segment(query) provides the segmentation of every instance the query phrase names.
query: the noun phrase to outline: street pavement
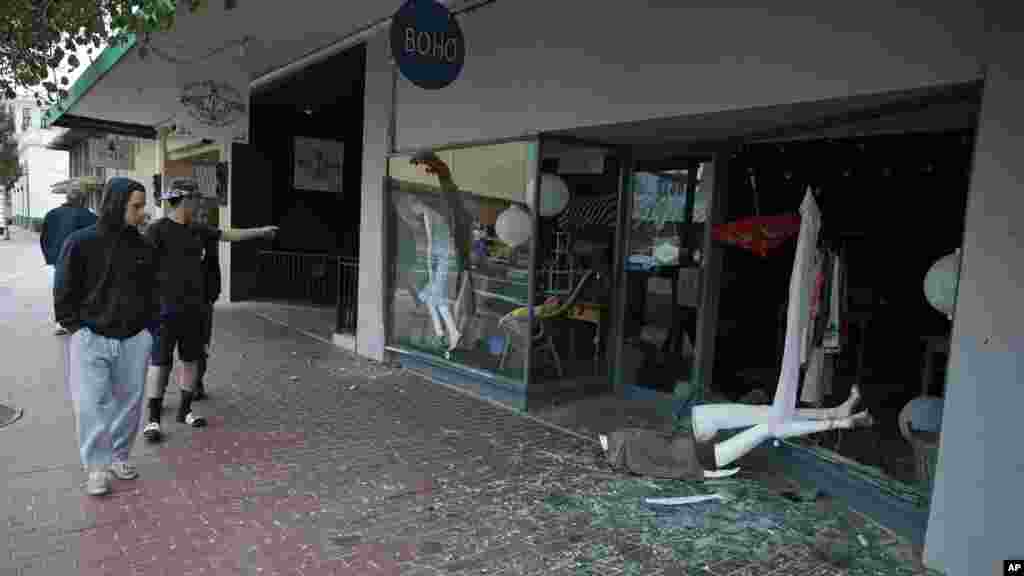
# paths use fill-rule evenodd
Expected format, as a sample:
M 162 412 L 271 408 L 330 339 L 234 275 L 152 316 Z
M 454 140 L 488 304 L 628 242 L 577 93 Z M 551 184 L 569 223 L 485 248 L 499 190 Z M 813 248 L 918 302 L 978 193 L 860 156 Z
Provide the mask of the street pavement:
M 178 394 L 172 384 L 166 404 L 167 439 L 159 446 L 136 445 L 140 479 L 114 482 L 112 495 L 96 499 L 83 495 L 84 474 L 78 464 L 71 406 L 63 375 L 63 339 L 54 335 L 48 317 L 50 297 L 36 237 L 19 229 L 10 242 L 0 242 L 0 372 L 3 384 L 0 402 L 24 409 L 22 420 L 0 430 L 0 456 L 5 484 L 0 539 L 9 546 L 0 560 L 0 575 L 281 575 L 596 574 L 709 575 L 769 573 L 752 565 L 758 558 L 725 558 L 690 566 L 624 524 L 590 522 L 601 510 L 560 509 L 549 504 L 568 495 L 591 493 L 621 477 L 601 465 L 596 443 L 428 381 L 394 366 L 373 363 L 267 319 L 243 306 L 217 306 L 214 345 L 207 381 L 210 398 L 198 405 L 210 422 L 206 429 L 190 429 L 172 422 Z M 816 563 L 813 574 L 842 574 Z

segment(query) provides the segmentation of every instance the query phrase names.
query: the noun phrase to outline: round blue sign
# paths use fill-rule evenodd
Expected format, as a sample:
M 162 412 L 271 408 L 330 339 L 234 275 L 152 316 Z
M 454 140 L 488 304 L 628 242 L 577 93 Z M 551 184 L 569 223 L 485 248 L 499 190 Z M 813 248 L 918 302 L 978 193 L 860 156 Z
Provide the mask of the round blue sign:
M 408 0 L 393 17 L 390 32 L 392 54 L 402 74 L 413 84 L 423 89 L 438 89 L 446 87 L 457 79 L 463 67 L 465 58 L 465 40 L 458 22 L 445 6 L 433 0 Z

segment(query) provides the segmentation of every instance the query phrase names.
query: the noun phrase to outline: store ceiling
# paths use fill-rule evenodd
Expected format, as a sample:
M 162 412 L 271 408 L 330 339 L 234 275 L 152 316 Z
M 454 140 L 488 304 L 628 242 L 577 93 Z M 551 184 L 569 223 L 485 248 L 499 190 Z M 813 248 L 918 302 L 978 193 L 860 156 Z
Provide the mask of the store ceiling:
M 691 116 L 648 120 L 624 124 L 589 127 L 559 132 L 555 134 L 601 145 L 631 148 L 636 160 L 643 162 L 702 155 L 725 142 L 764 142 L 853 137 L 895 133 L 920 132 L 946 132 L 970 128 L 975 123 L 980 105 L 981 82 L 971 83 L 841 99 L 721 112 Z

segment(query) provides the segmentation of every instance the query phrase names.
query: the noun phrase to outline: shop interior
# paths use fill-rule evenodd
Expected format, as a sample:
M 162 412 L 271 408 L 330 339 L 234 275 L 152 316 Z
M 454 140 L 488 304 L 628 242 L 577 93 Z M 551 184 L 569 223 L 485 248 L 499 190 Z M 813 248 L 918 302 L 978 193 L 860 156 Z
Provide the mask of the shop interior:
M 565 135 L 632 149 L 635 159 L 632 183 L 633 223 L 627 245 L 621 373 L 625 383 L 672 394 L 697 384 L 705 400 L 771 404 L 782 362 L 787 304 L 803 199 L 809 192 L 819 208 L 822 222 L 815 254 L 822 285 L 816 286 L 819 309 L 809 347 L 818 360 L 801 364 L 801 406 L 838 405 L 856 384 L 877 425 L 851 433 L 826 433 L 804 439 L 817 447 L 877 470 L 888 477 L 929 489 L 937 451 L 952 312 L 948 286 L 955 285 L 963 227 L 980 88 L 974 83 L 936 89 L 710 116 L 581 129 Z M 761 255 L 750 248 L 750 224 L 764 225 L 774 238 Z M 678 197 L 679 210 L 644 211 L 659 200 L 663 206 Z M 707 338 L 699 335 L 702 313 L 711 327 Z M 713 311 L 701 308 L 714 301 Z
M 857 384 L 878 426 L 852 434 L 806 438 L 859 462 L 882 469 L 891 476 L 909 482 L 916 481 L 913 445 L 899 433 L 900 412 L 917 397 L 942 398 L 952 320 L 928 301 L 924 280 L 933 266 L 961 246 L 973 141 L 972 126 L 959 130 L 756 144 L 744 147 L 731 163 L 729 221 L 756 214 L 753 198 L 759 198 L 761 214 L 795 213 L 808 187 L 812 187 L 822 220 L 818 245 L 822 272 L 821 305 L 835 311 L 818 315 L 837 328 L 833 343 L 825 333 L 815 343 L 824 349 L 819 375 L 810 375 L 814 362 L 809 362 L 798 399 L 807 406 L 828 406 L 840 403 Z M 715 387 L 725 396 L 736 401 L 754 392 L 767 399 L 774 390 L 783 352 L 787 297 L 796 244 L 794 238 L 764 258 L 742 249 L 725 250 L 715 360 Z

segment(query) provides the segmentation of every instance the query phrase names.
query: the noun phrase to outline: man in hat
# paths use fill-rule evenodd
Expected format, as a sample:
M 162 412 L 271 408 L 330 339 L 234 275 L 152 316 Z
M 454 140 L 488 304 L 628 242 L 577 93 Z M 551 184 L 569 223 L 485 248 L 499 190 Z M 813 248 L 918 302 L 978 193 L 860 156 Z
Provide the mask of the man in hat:
M 154 341 L 147 381 L 147 395 L 148 421 L 142 433 L 148 442 L 158 442 L 162 437 L 161 422 L 163 399 L 172 369 L 175 349 L 182 364 L 179 383 L 181 394 L 176 420 L 193 427 L 203 427 L 207 421 L 195 412 L 192 404 L 199 375 L 198 366 L 204 355 L 203 319 L 208 298 L 203 266 L 204 252 L 211 242 L 233 242 L 273 238 L 277 231 L 276 226 L 247 229 L 217 229 L 193 220 L 201 198 L 194 178 L 173 179 L 161 198 L 169 203 L 172 213 L 149 224 L 145 234 L 155 249 L 157 268 L 157 294 L 160 304 L 160 324 Z
M 65 203 L 60 206 L 49 211 L 45 216 L 42 224 L 40 238 L 40 245 L 48 271 L 51 293 L 53 289 L 55 273 L 62 247 L 66 239 L 75 231 L 95 225 L 98 220 L 97 216 L 85 207 L 85 195 L 80 185 L 70 185 L 67 190 Z M 54 334 L 62 335 L 67 333 L 66 329 L 57 322 Z

